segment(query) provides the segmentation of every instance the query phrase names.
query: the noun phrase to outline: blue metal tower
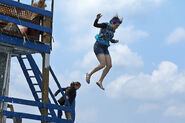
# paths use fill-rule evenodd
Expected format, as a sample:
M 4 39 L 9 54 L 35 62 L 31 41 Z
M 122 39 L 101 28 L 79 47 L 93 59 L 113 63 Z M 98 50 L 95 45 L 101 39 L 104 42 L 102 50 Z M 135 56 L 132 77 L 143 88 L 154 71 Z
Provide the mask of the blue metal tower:
M 42 9 L 45 4 L 45 0 L 39 0 L 36 5 L 36 7 L 32 0 L 32 5 L 23 4 L 18 1 L 8 0 L 0 0 L 0 123 L 6 123 L 6 117 L 15 118 L 38 120 L 44 123 L 48 122 L 57 123 L 73 123 L 72 120 L 63 119 L 57 117 L 56 112 L 58 110 L 67 111 L 71 112 L 71 107 L 53 71 L 50 66 L 49 62 L 51 49 L 52 45 L 52 32 L 53 8 L 54 0 L 51 0 L 51 11 L 46 10 Z M 8 97 L 9 88 L 10 68 L 11 57 L 17 57 L 18 60 L 25 76 L 30 89 L 35 100 L 28 100 Z M 38 107 L 40 115 L 24 113 L 25 112 L 15 112 L 7 110 L 7 103 L 12 103 L 31 106 Z M 58 89 L 60 89 L 61 93 L 69 106 L 60 106 L 55 98 L 52 91 L 49 87 L 49 72 L 50 72 L 56 83 Z M 39 69 L 32 55 L 36 53 L 40 53 L 42 57 L 43 62 L 42 67 L 42 73 Z M 22 33 L 19 29 L 20 26 L 24 26 L 25 29 L 30 30 L 30 34 L 27 33 Z M 26 60 L 30 64 L 24 64 Z M 30 71 L 35 75 L 30 75 Z M 32 34 L 31 33 L 37 32 L 37 34 Z

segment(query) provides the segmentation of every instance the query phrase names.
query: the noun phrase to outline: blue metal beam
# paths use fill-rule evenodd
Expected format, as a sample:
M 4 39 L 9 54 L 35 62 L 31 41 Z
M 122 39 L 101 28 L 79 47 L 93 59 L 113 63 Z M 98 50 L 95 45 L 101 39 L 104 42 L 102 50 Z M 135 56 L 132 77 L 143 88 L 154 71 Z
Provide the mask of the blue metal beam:
M 4 116 L 11 117 L 25 118 L 28 119 L 38 120 L 50 122 L 63 123 L 73 123 L 73 121 L 72 120 L 68 120 L 64 119 L 56 118 L 49 117 L 36 115 L 25 113 L 14 112 L 8 111 L 3 110 L 2 113 Z
M 6 43 L 9 44 L 18 46 L 30 49 L 35 50 L 39 52 L 50 53 L 50 47 L 49 45 L 38 42 L 30 41 L 26 40 L 26 43 L 24 44 L 23 45 L 24 41 L 23 39 L 11 36 L 10 36 L 0 33 L 0 42 Z
M 12 103 L 23 104 L 23 105 L 36 106 L 40 108 L 56 109 L 59 110 L 70 111 L 71 109 L 67 107 L 56 105 L 55 104 L 43 103 L 35 101 L 27 100 L 24 99 L 12 98 L 13 97 L 9 98 L 11 97 L 0 96 L 0 101 Z
M 53 16 L 52 12 L 45 10 L 35 7 L 21 3 L 19 3 L 15 1 L 11 0 L 0 0 L 0 3 L 5 4 L 10 6 L 14 6 L 14 7 L 26 10 L 30 10 L 29 11 L 37 13 L 43 15 L 51 17 L 53 17 Z
M 14 23 L 16 24 L 25 26 L 31 28 L 41 31 L 50 33 L 51 35 L 52 33 L 52 29 L 45 27 L 35 24 L 21 20 L 7 16 L 1 15 L 0 13 L 0 20 L 1 20 Z

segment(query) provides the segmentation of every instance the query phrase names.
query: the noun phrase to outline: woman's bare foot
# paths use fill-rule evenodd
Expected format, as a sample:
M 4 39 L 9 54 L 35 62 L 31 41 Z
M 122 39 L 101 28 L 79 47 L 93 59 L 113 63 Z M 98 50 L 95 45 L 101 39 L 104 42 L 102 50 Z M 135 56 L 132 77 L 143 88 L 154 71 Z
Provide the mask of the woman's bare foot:
M 86 74 L 86 81 L 89 85 L 90 83 L 90 76 L 87 72 Z
M 97 82 L 95 83 L 103 90 L 105 90 L 102 84 L 103 83 Z

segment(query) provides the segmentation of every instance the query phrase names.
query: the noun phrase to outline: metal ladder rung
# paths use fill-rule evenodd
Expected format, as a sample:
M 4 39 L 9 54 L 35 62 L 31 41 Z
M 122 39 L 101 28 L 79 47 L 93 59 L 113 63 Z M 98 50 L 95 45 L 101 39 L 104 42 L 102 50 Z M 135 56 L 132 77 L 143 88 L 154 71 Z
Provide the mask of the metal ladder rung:
M 35 76 L 28 76 L 31 78 L 35 78 Z
M 36 91 L 36 93 L 41 93 L 43 91 Z
M 33 85 L 40 85 L 37 83 L 33 83 Z
M 28 71 L 33 70 L 31 69 L 25 69 Z
M 27 57 L 20 57 L 23 59 L 27 59 Z

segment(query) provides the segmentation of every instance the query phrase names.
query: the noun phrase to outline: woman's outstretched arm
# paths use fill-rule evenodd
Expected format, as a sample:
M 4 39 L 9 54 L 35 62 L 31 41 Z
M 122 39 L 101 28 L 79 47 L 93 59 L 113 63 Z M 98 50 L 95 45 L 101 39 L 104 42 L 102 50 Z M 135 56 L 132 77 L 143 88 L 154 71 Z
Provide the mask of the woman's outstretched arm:
M 94 26 L 98 28 L 106 28 L 107 26 L 107 24 L 105 23 L 98 23 L 99 19 L 103 16 L 101 14 L 97 14 L 97 16 L 94 22 Z

